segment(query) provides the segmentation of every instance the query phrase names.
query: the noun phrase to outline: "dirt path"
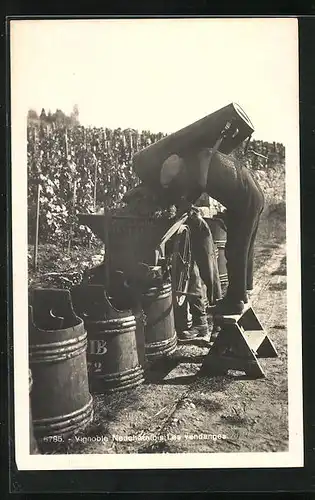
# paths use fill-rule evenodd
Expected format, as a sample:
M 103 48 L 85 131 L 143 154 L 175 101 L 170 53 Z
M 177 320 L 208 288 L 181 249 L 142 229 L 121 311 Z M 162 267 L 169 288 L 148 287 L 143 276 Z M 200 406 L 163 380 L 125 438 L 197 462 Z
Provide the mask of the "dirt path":
M 287 395 L 286 294 L 285 244 L 279 245 L 272 249 L 272 255 L 263 266 L 256 271 L 255 280 L 257 284 L 252 297 L 253 307 L 276 347 L 279 357 L 272 359 L 262 359 L 261 364 L 266 374 L 266 379 L 250 380 L 236 372 L 223 377 L 197 376 L 205 356 L 209 350 L 209 339 L 200 339 L 189 345 L 180 345 L 174 357 L 164 365 L 164 374 L 159 370 L 150 372 L 150 380 L 132 391 L 105 396 L 95 396 L 95 419 L 93 425 L 64 444 L 68 453 L 136 453 L 270 451 L 286 451 L 288 444 Z

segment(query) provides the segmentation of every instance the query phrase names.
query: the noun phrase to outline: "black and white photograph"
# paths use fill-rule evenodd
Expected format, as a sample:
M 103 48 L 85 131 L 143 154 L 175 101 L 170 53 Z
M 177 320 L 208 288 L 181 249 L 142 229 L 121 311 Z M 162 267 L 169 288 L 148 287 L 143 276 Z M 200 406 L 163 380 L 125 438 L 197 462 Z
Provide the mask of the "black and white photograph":
M 240 18 L 64 19 L 10 20 L 12 222 L 14 396 L 16 464 L 20 470 L 190 468 L 303 467 L 301 308 L 298 27 L 296 18 Z

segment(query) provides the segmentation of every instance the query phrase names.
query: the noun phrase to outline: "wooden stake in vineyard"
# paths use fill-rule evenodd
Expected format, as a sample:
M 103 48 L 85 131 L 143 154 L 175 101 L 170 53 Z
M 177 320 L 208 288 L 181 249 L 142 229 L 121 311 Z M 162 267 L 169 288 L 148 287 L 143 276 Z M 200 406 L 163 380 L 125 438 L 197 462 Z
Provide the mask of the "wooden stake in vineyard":
M 33 261 L 33 267 L 36 272 L 37 269 L 38 252 L 39 232 L 39 222 L 40 204 L 40 200 L 41 186 L 39 182 L 38 181 L 37 188 L 36 211 L 36 215 L 35 234 L 34 250 Z
M 36 129 L 34 126 L 33 133 L 33 139 L 34 149 L 34 153 L 36 153 L 36 144 L 37 138 Z
M 72 209 L 72 217 L 74 216 L 76 201 L 76 196 L 77 182 L 78 181 L 74 180 L 73 186 L 73 190 Z M 72 219 L 70 227 L 70 231 L 68 245 L 68 253 L 70 253 L 71 249 L 72 240 L 73 234 L 73 221 Z
M 97 190 L 97 186 L 98 168 L 98 162 L 95 154 L 94 156 L 94 161 L 95 159 L 94 166 L 94 189 L 93 198 L 94 208 L 94 212 L 96 212 L 96 206 Z
M 133 138 L 131 130 L 129 133 L 130 148 L 129 149 L 129 161 L 130 161 L 133 155 Z
M 65 148 L 66 162 L 68 165 L 68 142 L 67 129 L 65 129 Z

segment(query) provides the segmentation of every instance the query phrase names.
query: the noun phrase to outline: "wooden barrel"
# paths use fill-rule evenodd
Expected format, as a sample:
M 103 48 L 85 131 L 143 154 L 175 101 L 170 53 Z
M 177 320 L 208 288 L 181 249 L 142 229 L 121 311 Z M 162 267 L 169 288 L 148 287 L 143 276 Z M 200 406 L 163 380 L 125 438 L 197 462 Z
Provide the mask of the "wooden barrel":
M 133 313 L 135 317 L 136 323 L 136 337 L 138 356 L 140 366 L 144 368 L 146 367 L 145 344 L 145 331 L 146 317 L 141 306 L 133 308 Z
M 30 446 L 30 454 L 39 454 L 39 452 L 36 440 L 34 435 L 33 424 L 32 414 L 31 405 L 31 394 L 33 382 L 31 370 L 29 368 L 29 432 L 30 440 L 29 438 Z
M 33 296 L 33 303 L 29 310 L 29 351 L 33 382 L 31 397 L 33 423 L 35 436 L 39 438 L 53 436 L 66 436 L 86 426 L 93 419 L 93 401 L 89 390 L 86 357 L 87 337 L 82 319 L 76 316 L 73 310 L 69 291 L 54 289 L 35 289 Z
M 189 304 L 187 298 L 186 298 L 183 304 L 174 308 L 175 329 L 177 333 L 178 334 L 184 331 L 189 330 L 192 326 L 192 316 L 189 309 Z
M 110 273 L 112 273 L 118 270 L 122 271 L 127 279 L 133 280 L 137 279 L 137 267 L 140 262 L 153 266 L 156 264 L 156 249 L 162 237 L 171 226 L 173 221 L 169 219 L 140 216 L 114 215 L 108 215 L 108 258 L 106 262 Z
M 169 356 L 175 352 L 177 345 L 177 337 L 175 329 L 174 313 L 172 299 L 172 288 L 171 284 L 167 282 L 157 287 L 152 287 L 143 294 L 143 309 L 146 316 L 145 335 L 145 353 L 148 360 L 158 359 L 164 356 Z
M 110 297 L 108 297 L 104 287 L 100 285 L 79 286 L 72 291 L 75 307 L 82 312 L 88 336 L 88 344 L 87 355 L 89 379 L 92 392 L 103 393 L 130 389 L 144 382 L 144 372 L 139 359 L 139 347 L 141 333 L 138 329 L 138 340 L 136 328 L 137 324 L 135 315 L 129 310 L 120 310 L 114 307 Z
M 217 218 L 210 218 L 212 219 L 207 219 L 207 221 L 211 230 L 214 242 L 216 246 L 217 252 L 218 266 L 221 285 L 228 285 L 228 278 L 226 262 L 225 251 L 226 241 L 227 237 L 225 225 L 221 219 Z

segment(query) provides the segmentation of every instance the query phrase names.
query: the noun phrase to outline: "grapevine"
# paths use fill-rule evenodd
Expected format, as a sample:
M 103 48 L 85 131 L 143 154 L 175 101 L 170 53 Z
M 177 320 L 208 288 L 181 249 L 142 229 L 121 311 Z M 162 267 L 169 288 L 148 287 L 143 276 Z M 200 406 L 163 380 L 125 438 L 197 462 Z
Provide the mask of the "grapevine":
M 107 209 L 123 212 L 126 208 L 122 202 L 123 195 L 138 184 L 139 180 L 132 170 L 132 157 L 139 150 L 155 142 L 163 137 L 162 133 L 154 134 L 149 131 L 143 131 L 87 127 L 77 124 L 73 126 L 63 122 L 57 123 L 36 121 L 28 123 L 27 132 L 28 203 L 28 220 L 29 242 L 33 244 L 37 184 L 41 183 L 40 212 L 40 243 L 67 243 L 70 231 L 75 244 L 86 244 L 94 240 L 89 228 L 79 225 L 78 214 Z M 252 140 L 245 161 L 254 172 L 266 196 L 267 204 L 275 204 L 284 201 L 285 192 L 284 145 L 277 143 L 270 143 Z M 177 214 L 174 207 L 164 210 L 142 205 L 140 203 L 132 209 L 140 215 L 164 216 L 171 218 Z M 243 157 L 243 152 L 240 148 L 233 153 L 237 157 Z M 221 206 L 211 199 L 212 206 L 219 210 Z M 267 161 L 253 153 L 253 151 L 267 157 Z

